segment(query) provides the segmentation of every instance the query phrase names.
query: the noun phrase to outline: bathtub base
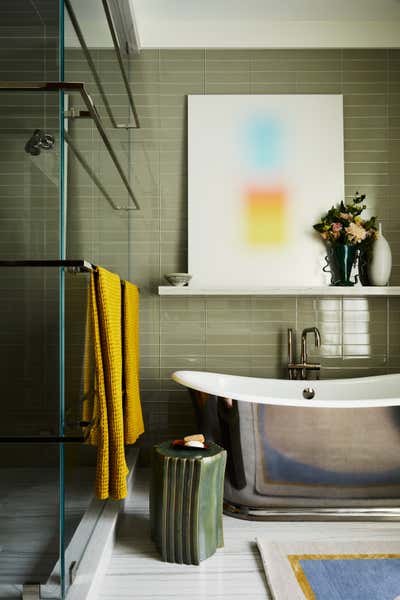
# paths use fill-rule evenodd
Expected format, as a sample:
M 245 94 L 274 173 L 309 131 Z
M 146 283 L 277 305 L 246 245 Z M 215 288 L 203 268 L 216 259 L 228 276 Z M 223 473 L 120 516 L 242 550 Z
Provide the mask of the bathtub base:
M 400 520 L 400 507 L 370 508 L 358 508 L 354 507 L 344 508 L 323 508 L 311 507 L 305 508 L 283 507 L 256 508 L 224 502 L 224 514 L 238 519 L 252 521 L 369 521 L 396 521 Z

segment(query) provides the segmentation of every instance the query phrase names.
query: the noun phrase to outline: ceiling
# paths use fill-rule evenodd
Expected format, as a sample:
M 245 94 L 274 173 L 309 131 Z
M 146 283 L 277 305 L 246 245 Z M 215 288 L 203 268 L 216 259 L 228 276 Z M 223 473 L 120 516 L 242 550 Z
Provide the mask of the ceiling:
M 303 48 L 368 47 L 400 47 L 400 0 L 123 0 L 130 3 L 130 11 L 134 16 L 141 48 Z M 101 0 L 71 0 L 88 45 L 92 47 L 111 47 L 112 43 L 105 19 Z M 79 45 L 67 22 L 66 29 L 67 46 Z
M 343 21 L 374 20 L 381 19 L 383 14 L 388 20 L 395 19 L 400 19 L 400 3 L 394 0 L 248 0 L 204 0 L 200 2 L 196 0 L 132 0 L 139 21 L 143 19 L 169 19 L 173 21 L 216 20 L 228 21 L 241 19 L 268 20 L 278 21 L 287 20 L 336 20 Z
M 400 47 L 400 0 L 167 0 L 130 0 L 135 15 L 142 48 L 181 48 L 200 47 L 233 48 L 310 47 Z

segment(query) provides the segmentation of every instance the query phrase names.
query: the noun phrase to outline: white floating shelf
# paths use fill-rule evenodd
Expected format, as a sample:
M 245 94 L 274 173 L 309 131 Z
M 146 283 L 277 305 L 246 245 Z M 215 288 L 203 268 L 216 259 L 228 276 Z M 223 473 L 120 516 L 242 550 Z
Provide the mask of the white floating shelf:
M 183 287 L 165 286 L 159 286 L 158 291 L 159 295 L 178 296 L 229 296 L 233 295 L 278 296 L 354 296 L 358 297 L 363 296 L 400 296 L 400 286 L 387 286 L 383 287 L 373 286 L 335 287 L 331 286 L 303 287 L 297 287 L 289 288 L 285 287 L 251 288 L 217 288 L 213 289 L 199 288 L 187 286 Z

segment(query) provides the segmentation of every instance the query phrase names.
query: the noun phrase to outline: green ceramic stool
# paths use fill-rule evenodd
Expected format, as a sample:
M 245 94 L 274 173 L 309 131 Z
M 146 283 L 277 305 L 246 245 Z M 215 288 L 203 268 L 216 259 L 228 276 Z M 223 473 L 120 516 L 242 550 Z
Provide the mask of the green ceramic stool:
M 226 451 L 213 442 L 207 450 L 174 449 L 169 441 L 153 447 L 150 500 L 151 535 L 162 555 L 163 561 L 190 564 L 196 564 L 214 554 L 217 548 L 223 547 L 222 509 L 223 505 L 223 486 L 226 461 Z

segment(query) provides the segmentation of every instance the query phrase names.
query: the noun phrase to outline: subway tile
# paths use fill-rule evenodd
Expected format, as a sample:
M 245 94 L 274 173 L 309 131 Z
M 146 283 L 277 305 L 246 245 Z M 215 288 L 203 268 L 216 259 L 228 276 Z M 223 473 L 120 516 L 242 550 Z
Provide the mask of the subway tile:
M 264 57 L 254 58 L 251 59 L 251 70 L 252 74 L 253 74 L 259 71 L 276 71 L 280 72 L 289 71 L 294 72 L 301 67 L 298 60 L 294 58 L 292 60 L 288 59 L 280 58 L 273 58 L 268 55 L 264 55 Z M 308 65 L 310 63 L 305 63 Z
M 344 96 L 344 107 L 350 106 L 359 107 L 374 106 L 372 105 L 386 107 L 389 99 L 387 95 L 383 89 L 380 93 L 374 93 L 368 94 L 355 92 L 353 93 L 346 93 Z
M 340 56 L 336 56 L 335 58 L 319 59 L 314 59 L 309 61 L 302 59 L 300 54 L 300 58 L 297 61 L 297 70 L 310 72 L 311 71 L 327 72 L 329 71 L 334 72 L 341 71 L 343 64 Z
M 172 61 L 176 60 L 183 61 L 202 60 L 204 56 L 205 52 L 203 49 L 183 49 L 185 50 L 177 49 L 160 49 L 159 52 L 160 62 L 167 60 L 167 61 L 172 60 Z
M 247 371 L 250 366 L 250 355 L 241 356 L 219 357 L 206 355 L 206 366 L 207 370 L 215 371 L 219 371 L 225 373 L 233 373 L 231 374 L 239 373 L 244 370 Z
M 171 58 L 161 58 L 159 62 L 158 67 L 160 73 L 167 72 L 176 72 L 193 73 L 197 72 L 203 75 L 204 71 L 204 57 L 200 56 L 196 58 L 190 59 L 186 59 L 181 56 L 175 59 Z
M 250 50 L 242 49 L 205 49 L 205 55 L 207 63 L 214 60 L 219 61 L 233 61 L 231 60 L 248 62 L 251 58 L 255 56 L 254 51 Z
M 162 322 L 177 322 L 181 323 L 192 322 L 202 323 L 205 321 L 204 312 L 202 309 L 196 310 L 167 310 L 163 309 L 165 310 L 161 310 L 161 318 Z
M 385 68 L 372 69 L 365 69 L 359 70 L 355 64 L 354 69 L 344 69 L 343 74 L 343 80 L 344 84 L 351 83 L 357 84 L 360 83 L 379 83 L 383 86 L 385 86 L 387 79 L 387 72 Z
M 298 297 L 298 307 L 299 311 L 309 312 L 311 311 L 333 313 L 338 313 L 341 308 L 342 300 L 339 298 L 326 298 Z
M 320 84 L 324 85 L 329 84 L 340 84 L 342 80 L 342 73 L 340 70 L 334 71 L 330 70 L 312 71 L 303 70 L 296 73 L 296 82 L 299 84 Z
M 188 86 L 190 88 L 198 89 L 198 87 L 203 85 L 203 70 L 193 70 L 189 68 L 186 70 L 172 70 L 164 69 L 160 70 L 159 79 L 161 86 L 160 86 L 164 93 L 166 93 L 164 84 L 171 84 L 171 86 L 176 84 Z
M 291 83 L 293 84 L 296 80 L 296 73 L 289 71 L 266 71 L 258 70 L 251 72 L 251 81 L 252 85 L 259 84 L 286 84 Z
M 376 298 L 372 297 L 368 298 L 358 297 L 343 297 L 343 310 L 357 310 L 362 312 L 365 311 L 383 312 L 385 310 L 386 302 L 386 298 Z
M 296 83 L 296 93 L 303 94 L 339 94 L 343 92 L 343 85 L 339 82 L 326 82 L 300 81 Z
M 348 81 L 343 83 L 342 88 L 344 94 L 383 94 L 386 90 L 386 81 L 373 81 Z
M 249 86 L 250 80 L 250 73 L 248 70 L 236 71 L 215 71 L 207 72 L 205 82 L 206 89 L 212 89 L 212 86 L 220 85 L 221 87 L 226 86 L 234 86 L 235 84 L 239 84 L 242 86 Z
M 388 49 L 379 49 L 371 48 L 369 49 L 343 49 L 343 60 L 372 60 L 372 61 L 380 59 L 381 60 L 386 61 L 388 57 Z
M 204 93 L 208 94 L 246 94 L 250 93 L 250 80 L 244 82 L 227 82 L 222 81 L 213 83 L 213 82 L 206 81 Z
M 298 92 L 295 82 L 280 83 L 264 82 L 256 82 L 250 81 L 250 93 L 255 94 L 292 94 Z
M 214 75 L 225 73 L 234 75 L 236 73 L 246 73 L 248 77 L 250 73 L 250 60 L 238 60 L 232 59 L 230 60 L 206 60 L 205 68 L 204 71 L 206 79 L 214 74 Z
M 375 129 L 379 129 L 383 130 L 387 128 L 389 124 L 387 119 L 387 115 L 384 115 L 376 117 L 370 115 L 368 116 L 345 116 L 344 123 L 345 128 L 347 134 L 352 129 L 362 129 L 366 130 Z

